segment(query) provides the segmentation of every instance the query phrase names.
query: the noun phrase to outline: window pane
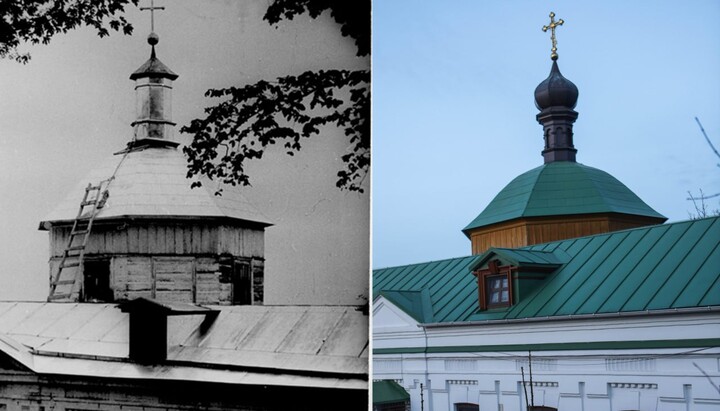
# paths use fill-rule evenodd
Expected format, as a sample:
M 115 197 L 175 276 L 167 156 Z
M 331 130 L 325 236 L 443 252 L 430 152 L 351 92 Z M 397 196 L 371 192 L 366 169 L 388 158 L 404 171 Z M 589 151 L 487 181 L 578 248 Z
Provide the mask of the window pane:
M 508 290 L 503 290 L 502 293 L 502 302 L 507 302 L 509 301 L 509 297 Z

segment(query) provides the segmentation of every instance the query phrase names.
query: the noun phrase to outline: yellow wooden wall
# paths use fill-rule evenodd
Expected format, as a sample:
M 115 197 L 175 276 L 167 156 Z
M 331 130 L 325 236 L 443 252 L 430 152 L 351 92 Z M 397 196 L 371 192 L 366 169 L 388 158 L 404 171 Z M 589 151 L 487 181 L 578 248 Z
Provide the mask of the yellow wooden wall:
M 482 254 L 491 247 L 514 248 L 536 244 L 555 241 L 633 228 L 662 223 L 662 220 L 644 217 L 624 216 L 613 214 L 594 214 L 590 215 L 526 218 L 518 219 L 475 229 L 470 234 L 472 254 Z

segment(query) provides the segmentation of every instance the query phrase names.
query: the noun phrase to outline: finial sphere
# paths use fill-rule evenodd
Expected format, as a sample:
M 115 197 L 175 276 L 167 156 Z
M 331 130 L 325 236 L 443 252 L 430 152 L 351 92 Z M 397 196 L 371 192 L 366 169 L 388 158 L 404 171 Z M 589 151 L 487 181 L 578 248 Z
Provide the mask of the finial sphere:
M 555 13 L 554 12 L 550 12 L 549 17 L 551 17 L 551 18 L 555 16 Z
M 159 43 L 159 37 L 156 33 L 152 32 L 149 35 L 147 40 L 148 44 L 152 45 L 153 46 Z

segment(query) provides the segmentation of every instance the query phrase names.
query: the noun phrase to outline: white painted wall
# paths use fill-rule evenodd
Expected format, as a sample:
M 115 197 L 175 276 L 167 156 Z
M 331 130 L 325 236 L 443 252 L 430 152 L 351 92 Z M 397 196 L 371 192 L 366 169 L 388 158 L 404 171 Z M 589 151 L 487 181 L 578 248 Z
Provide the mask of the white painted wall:
M 535 404 L 552 406 L 562 410 L 593 411 L 597 410 L 688 411 L 715 411 L 720 409 L 720 392 L 711 384 L 720 385 L 720 347 L 704 348 L 643 349 L 602 351 L 596 350 L 533 351 L 533 387 Z M 421 411 L 419 384 L 423 385 L 423 411 L 453 411 L 455 403 L 466 402 L 480 404 L 480 410 L 525 411 L 525 403 L 520 366 L 529 380 L 527 352 L 472 352 L 416 354 L 375 354 L 373 360 L 373 380 L 390 379 L 398 381 L 411 395 L 412 411 Z M 703 314 L 682 314 L 625 318 L 479 325 L 458 327 L 427 328 L 427 343 L 429 347 L 563 342 L 691 339 L 720 338 L 720 315 L 716 313 Z M 417 324 L 415 333 L 407 331 L 412 325 L 409 321 L 404 328 L 390 321 L 399 309 L 386 300 L 376 299 L 373 329 L 374 349 L 413 347 L 424 347 L 425 333 Z M 709 375 L 710 379 L 704 376 L 699 368 Z

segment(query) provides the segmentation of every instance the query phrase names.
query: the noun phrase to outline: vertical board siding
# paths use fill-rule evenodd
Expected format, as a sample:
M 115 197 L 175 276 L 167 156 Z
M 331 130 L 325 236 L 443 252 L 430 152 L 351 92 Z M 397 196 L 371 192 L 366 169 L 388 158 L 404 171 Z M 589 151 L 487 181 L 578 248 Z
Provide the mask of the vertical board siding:
M 204 254 L 229 254 L 241 257 L 253 257 L 262 258 L 264 254 L 264 230 L 243 228 L 224 225 L 212 226 L 200 224 L 187 225 L 151 223 L 143 226 L 95 225 L 88 239 L 86 254 L 151 254 L 171 255 Z M 56 257 L 61 256 L 66 246 L 70 231 L 70 227 L 52 227 L 49 234 L 51 256 Z
M 482 229 L 475 230 L 471 233 L 472 253 L 477 254 L 483 253 L 492 247 L 513 248 L 580 237 L 639 227 L 658 223 L 654 220 L 640 217 L 634 218 L 626 216 L 604 215 L 581 215 L 579 216 L 563 216 L 556 218 L 542 218 L 538 220 L 528 219 L 504 223 Z

